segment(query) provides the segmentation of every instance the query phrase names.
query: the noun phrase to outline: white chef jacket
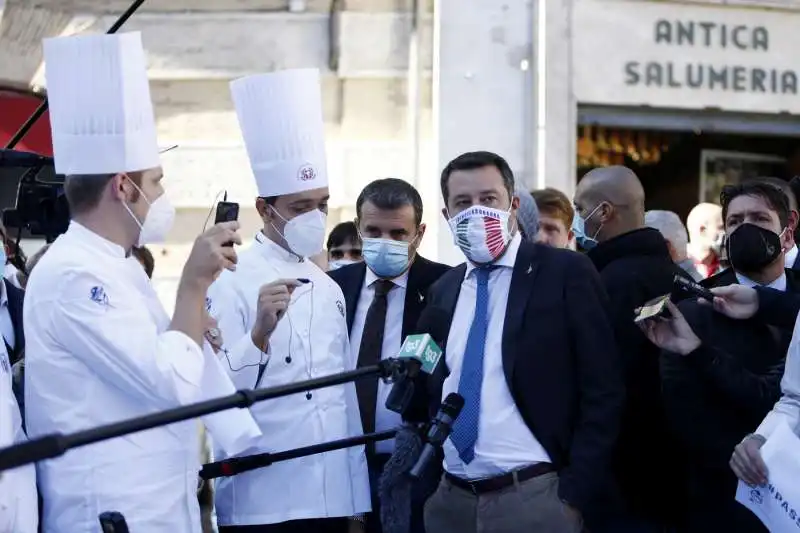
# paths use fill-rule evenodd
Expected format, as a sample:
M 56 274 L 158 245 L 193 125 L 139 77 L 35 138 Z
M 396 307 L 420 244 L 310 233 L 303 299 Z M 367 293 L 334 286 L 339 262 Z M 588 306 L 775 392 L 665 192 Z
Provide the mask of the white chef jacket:
M 288 310 L 271 336 L 268 363 L 259 386 L 265 388 L 353 370 L 357 365 L 350 353 L 343 296 L 339 287 L 311 261 L 300 260 L 259 233 L 253 245 L 240 253 L 236 271 L 223 273 L 211 287 L 207 303 L 211 314 L 218 322 L 225 344 L 220 356 L 238 389 L 252 389 L 256 384 L 260 363 L 268 359 L 252 342 L 250 333 L 255 321 L 259 289 L 263 285 L 280 278 L 308 278 L 312 282 L 295 289 Z M 216 510 L 219 525 L 263 525 L 302 519 L 351 516 L 371 510 L 368 474 L 363 446 L 273 464 L 264 468 L 216 480 Z M 311 394 L 301 393 L 258 403 L 250 408 L 264 435 L 259 451 L 275 452 L 363 434 L 354 383 L 314 390 Z M 224 458 L 226 454 L 215 451 L 216 458 Z
M 57 239 L 40 262 L 27 288 L 24 311 L 26 342 L 25 394 L 26 422 L 31 439 L 53 432 L 71 433 L 156 412 L 208 398 L 204 391 L 211 371 L 202 349 L 184 333 L 166 330 L 170 321 L 140 264 L 120 247 L 72 221 L 68 231 Z M 201 533 L 199 506 L 196 494 L 199 466 L 197 425 L 192 420 L 75 448 L 59 458 L 38 464 L 39 484 L 44 503 L 43 533 L 96 533 L 99 528 L 98 515 L 109 510 L 123 513 L 131 530 L 152 533 Z
M 784 373 L 781 383 L 782 396 L 765 418 L 755 432 L 767 439 L 783 421 L 800 437 L 800 317 L 797 318 L 790 345 L 787 354 Z
M 27 465 L 13 470 L 0 472 L 0 533 L 38 533 L 38 497 L 36 489 L 35 465 Z M 12 388 L 12 380 L 10 362 L 4 345 L 0 342 L 0 449 L 26 440 L 22 427 L 20 412 Z

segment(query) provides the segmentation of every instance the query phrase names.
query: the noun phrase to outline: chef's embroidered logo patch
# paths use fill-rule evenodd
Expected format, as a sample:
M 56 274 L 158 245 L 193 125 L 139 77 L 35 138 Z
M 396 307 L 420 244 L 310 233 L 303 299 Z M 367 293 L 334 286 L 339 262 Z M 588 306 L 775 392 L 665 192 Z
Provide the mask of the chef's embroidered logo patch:
M 209 314 L 211 312 L 212 302 L 212 300 L 208 297 L 205 298 L 205 304 L 206 310 Z
M 298 171 L 298 179 L 301 181 L 310 181 L 315 179 L 317 174 L 315 168 L 310 164 L 306 164 L 301 167 Z
M 338 309 L 342 317 L 346 316 L 345 315 L 345 311 L 344 304 L 339 300 L 337 300 L 336 303 Z
M 0 354 L 0 369 L 2 369 L 5 374 L 8 374 L 11 370 L 9 362 L 6 355 L 2 354 L 1 356 Z
M 108 298 L 103 288 L 99 286 L 96 286 L 91 289 L 90 294 L 90 300 L 103 306 L 108 306 Z

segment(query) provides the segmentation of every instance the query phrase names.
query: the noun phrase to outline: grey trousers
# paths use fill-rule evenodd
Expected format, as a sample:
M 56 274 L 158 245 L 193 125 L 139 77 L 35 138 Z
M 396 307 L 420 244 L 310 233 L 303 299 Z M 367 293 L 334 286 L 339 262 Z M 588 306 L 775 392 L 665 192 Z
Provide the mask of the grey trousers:
M 558 496 L 558 477 L 556 473 L 548 473 L 514 485 L 503 490 L 477 495 L 453 485 L 444 477 L 437 490 L 426 503 L 424 516 L 426 533 L 579 533 L 583 530 L 581 521 L 567 510 Z

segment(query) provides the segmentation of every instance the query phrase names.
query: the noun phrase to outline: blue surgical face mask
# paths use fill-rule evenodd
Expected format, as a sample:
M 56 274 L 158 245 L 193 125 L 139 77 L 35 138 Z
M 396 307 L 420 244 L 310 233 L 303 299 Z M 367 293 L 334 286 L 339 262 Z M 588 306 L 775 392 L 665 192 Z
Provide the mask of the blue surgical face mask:
M 410 242 L 379 238 L 363 238 L 362 253 L 365 262 L 372 272 L 380 278 L 389 279 L 395 278 L 403 274 L 409 267 L 409 255 Z
M 577 247 L 582 250 L 588 251 L 595 247 L 598 243 L 596 237 L 600 230 L 599 227 L 593 236 L 588 236 L 585 231 L 585 226 L 586 220 L 590 219 L 598 210 L 602 204 L 598 204 L 585 218 L 580 215 L 577 209 L 575 210 L 571 228 L 575 237 Z

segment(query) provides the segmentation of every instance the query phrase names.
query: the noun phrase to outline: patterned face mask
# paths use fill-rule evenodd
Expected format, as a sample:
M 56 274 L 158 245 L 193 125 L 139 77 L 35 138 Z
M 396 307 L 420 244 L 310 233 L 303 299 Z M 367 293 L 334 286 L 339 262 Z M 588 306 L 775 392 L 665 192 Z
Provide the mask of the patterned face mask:
M 505 211 L 482 206 L 473 206 L 452 217 L 448 222 L 454 237 L 454 242 L 471 262 L 478 264 L 487 264 L 496 261 L 504 252 L 512 237 L 508 224 L 511 210 Z

